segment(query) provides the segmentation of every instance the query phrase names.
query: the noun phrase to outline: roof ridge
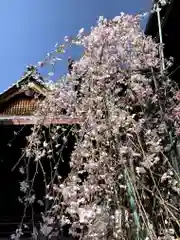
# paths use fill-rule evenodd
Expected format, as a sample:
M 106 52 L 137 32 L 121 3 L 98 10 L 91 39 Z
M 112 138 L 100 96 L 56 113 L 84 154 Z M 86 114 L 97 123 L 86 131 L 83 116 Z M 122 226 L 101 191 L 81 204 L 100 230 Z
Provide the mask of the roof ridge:
M 21 78 L 11 85 L 6 89 L 4 91 L 0 92 L 0 95 L 2 95 L 9 90 L 14 87 L 19 87 L 23 81 L 25 81 L 24 84 L 29 80 L 33 80 L 40 84 L 44 87 L 46 88 L 45 83 L 43 80 L 43 79 L 40 75 L 40 73 L 38 73 L 36 68 L 34 66 L 30 66 L 29 68 L 28 66 L 27 68 L 27 72 L 26 70 L 25 73 Z M 31 71 L 30 68 L 31 67 L 32 69 Z

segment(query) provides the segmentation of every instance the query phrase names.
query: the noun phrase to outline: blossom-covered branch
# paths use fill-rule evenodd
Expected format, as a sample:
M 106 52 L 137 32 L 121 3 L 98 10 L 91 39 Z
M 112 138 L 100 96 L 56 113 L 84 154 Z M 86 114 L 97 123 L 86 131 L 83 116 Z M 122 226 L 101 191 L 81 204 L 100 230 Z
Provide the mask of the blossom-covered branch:
M 71 117 L 76 117 L 82 120 L 79 128 L 74 130 L 77 137 L 75 147 L 70 160 L 71 171 L 65 180 L 48 185 L 48 197 L 53 203 L 52 207 L 45 213 L 46 219 L 41 229 L 50 229 L 46 235 L 59 234 L 64 226 L 68 224 L 70 234 L 84 240 L 89 239 L 97 240 L 118 239 L 174 239 L 179 233 L 180 201 L 179 159 L 177 145 L 179 138 L 179 107 L 178 88 L 175 83 L 160 73 L 160 62 L 158 50 L 158 44 L 154 43 L 151 37 L 146 37 L 140 27 L 140 17 L 122 14 L 111 20 L 100 18 L 97 24 L 88 35 L 84 35 L 82 29 L 73 43 L 84 47 L 84 54 L 80 60 L 74 62 L 70 73 L 66 76 L 64 81 L 57 85 L 41 105 L 37 114 L 55 116 L 65 115 Z M 32 156 L 36 161 L 40 161 L 42 156 L 51 152 L 51 145 L 47 143 L 40 149 L 39 128 L 35 125 L 35 129 L 29 139 L 30 143 L 25 151 Z M 58 132 L 54 127 L 52 140 L 57 141 Z M 57 147 L 57 152 L 61 151 Z

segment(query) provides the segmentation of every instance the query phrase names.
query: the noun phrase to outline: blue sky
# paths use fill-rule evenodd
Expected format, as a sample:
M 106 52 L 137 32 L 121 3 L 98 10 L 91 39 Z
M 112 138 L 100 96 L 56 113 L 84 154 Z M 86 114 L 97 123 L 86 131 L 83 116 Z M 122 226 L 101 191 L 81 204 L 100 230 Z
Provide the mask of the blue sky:
M 13 83 L 20 79 L 25 69 L 26 65 L 31 64 L 35 64 L 43 59 L 49 51 L 51 51 L 57 41 L 61 43 L 66 35 L 75 35 L 82 26 L 87 30 L 96 23 L 98 16 L 102 15 L 108 18 L 118 15 L 121 11 L 128 13 L 136 13 L 142 10 L 145 12 L 150 10 L 152 0 L 0 0 L 0 70 L 1 74 L 0 85 L 0 93 L 6 89 Z M 57 65 L 57 71 L 60 76 L 67 72 L 67 62 L 66 59 Z M 76 58 L 78 51 L 67 52 L 66 56 L 71 55 Z

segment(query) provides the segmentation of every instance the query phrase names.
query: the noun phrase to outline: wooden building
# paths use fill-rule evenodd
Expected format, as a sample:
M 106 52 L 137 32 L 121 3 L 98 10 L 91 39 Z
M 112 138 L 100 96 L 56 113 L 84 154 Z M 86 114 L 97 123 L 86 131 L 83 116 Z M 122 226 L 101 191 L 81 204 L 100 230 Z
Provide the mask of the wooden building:
M 163 6 L 160 6 L 161 8 L 160 14 L 161 20 L 162 37 L 164 45 L 164 54 L 166 58 L 173 57 L 174 59 L 174 63 L 173 65 L 168 71 L 169 76 L 178 82 L 179 82 L 180 74 L 180 44 L 179 46 L 180 38 L 180 17 L 179 13 L 180 5 L 180 1 L 178 0 L 167 0 L 167 4 Z M 159 41 L 159 36 L 158 23 L 157 14 L 158 13 L 154 12 L 150 15 L 148 22 L 146 26 L 145 33 L 147 35 L 151 35 L 158 43 Z M 154 0 L 154 4 L 157 3 L 158 0 Z
M 14 232 L 21 220 L 24 210 L 24 206 L 19 201 L 18 197 L 20 193 L 20 181 L 22 181 L 22 176 L 19 172 L 17 164 L 22 155 L 22 151 L 26 144 L 26 136 L 31 135 L 31 128 L 39 119 L 33 116 L 33 112 L 37 109 L 37 104 L 45 98 L 48 90 L 43 81 L 36 72 L 36 76 L 32 71 L 28 71 L 23 78 L 0 95 L 0 189 L 1 193 L 0 202 L 0 239 L 10 239 L 9 236 L 14 233 Z M 77 120 L 65 118 L 48 119 L 43 120 L 45 125 L 55 124 L 62 125 L 70 125 L 77 124 Z M 66 175 L 69 170 L 68 165 L 68 161 L 73 148 L 74 140 L 70 137 L 68 148 L 64 150 L 63 154 L 66 161 L 62 167 L 61 171 Z M 43 196 L 44 192 L 43 180 L 40 176 L 36 184 L 37 193 L 39 198 Z M 44 209 L 45 207 L 35 206 L 34 220 L 37 225 L 40 219 L 40 214 Z M 31 229 L 32 213 L 31 209 L 28 210 L 24 221 Z M 27 228 L 27 233 L 24 236 L 26 240 L 30 231 Z

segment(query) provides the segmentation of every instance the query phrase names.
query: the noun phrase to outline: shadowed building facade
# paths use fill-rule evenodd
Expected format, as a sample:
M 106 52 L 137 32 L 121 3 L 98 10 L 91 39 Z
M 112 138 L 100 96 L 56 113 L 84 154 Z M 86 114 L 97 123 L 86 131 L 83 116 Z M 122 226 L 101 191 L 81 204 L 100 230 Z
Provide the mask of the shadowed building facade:
M 20 162 L 22 157 L 23 151 L 27 143 L 26 137 L 30 135 L 32 126 L 39 120 L 33 114 L 40 102 L 46 97 L 48 90 L 43 81 L 38 74 L 32 74 L 32 71 L 28 71 L 23 78 L 0 95 L 0 188 L 1 192 L 0 205 L 0 239 L 10 239 L 9 236 L 14 233 L 14 232 L 21 221 L 24 214 L 24 206 L 20 200 L 22 193 L 20 193 L 20 183 L 23 179 L 22 175 L 19 171 Z M 24 222 L 28 227 L 25 231 L 24 239 L 29 239 L 32 226 L 35 222 L 38 228 L 41 217 L 41 212 L 43 212 L 46 206 L 41 206 L 34 202 L 33 209 L 28 208 L 25 215 Z M 69 135 L 68 142 L 68 146 L 62 153 L 65 162 L 61 164 L 59 172 L 63 177 L 66 177 L 70 169 L 68 164 L 74 144 L 74 138 Z M 76 119 L 59 117 L 60 118 L 51 119 L 47 118 L 43 120 L 46 127 L 52 125 L 63 125 L 64 127 L 75 125 L 79 122 Z M 42 199 L 45 193 L 45 189 L 43 180 L 43 176 L 39 174 L 36 179 L 35 185 L 34 185 L 36 197 L 38 199 Z M 50 174 L 50 168 L 48 164 L 44 167 L 47 171 L 47 175 Z M 31 172 L 35 171 L 35 167 L 32 162 Z M 59 139 L 60 146 L 62 142 L 61 139 Z M 62 237 L 59 239 L 67 239 Z M 32 215 L 33 219 L 34 223 L 32 221 Z
M 175 80 L 179 83 L 180 71 L 180 44 L 179 46 L 180 38 L 180 17 L 179 13 L 180 5 L 180 1 L 178 0 L 167 0 L 167 4 L 163 6 L 160 6 L 161 9 L 160 13 L 160 17 L 162 34 L 162 38 L 164 46 L 164 52 L 165 58 L 173 57 L 174 58 L 174 62 L 173 66 L 168 69 L 168 76 Z M 151 13 L 148 21 L 146 26 L 145 33 L 147 35 L 151 35 L 154 39 L 155 41 L 159 42 L 159 36 L 158 21 L 157 14 L 158 13 L 155 12 Z M 154 3 L 155 4 L 159 1 L 155 0 Z

